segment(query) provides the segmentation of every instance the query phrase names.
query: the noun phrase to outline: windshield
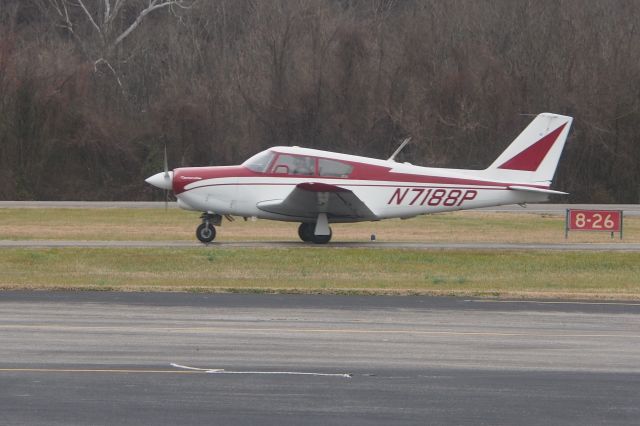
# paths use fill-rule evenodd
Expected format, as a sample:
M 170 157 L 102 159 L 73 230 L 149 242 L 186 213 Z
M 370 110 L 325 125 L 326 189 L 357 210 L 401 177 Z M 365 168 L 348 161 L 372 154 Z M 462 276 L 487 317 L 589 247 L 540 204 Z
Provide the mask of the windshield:
M 265 173 L 275 154 L 268 150 L 259 153 L 246 160 L 242 165 L 255 172 Z

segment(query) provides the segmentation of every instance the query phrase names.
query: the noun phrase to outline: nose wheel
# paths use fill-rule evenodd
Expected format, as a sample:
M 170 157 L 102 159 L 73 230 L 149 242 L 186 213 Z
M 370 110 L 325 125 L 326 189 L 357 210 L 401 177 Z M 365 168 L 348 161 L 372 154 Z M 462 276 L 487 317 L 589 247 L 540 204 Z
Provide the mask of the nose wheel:
M 210 223 L 201 223 L 197 228 L 196 232 L 196 236 L 200 242 L 205 243 L 210 243 L 215 239 L 216 235 L 216 230 L 214 226 Z
M 216 235 L 216 230 L 214 224 L 220 225 L 221 221 L 221 216 L 208 213 L 203 213 L 201 217 L 203 222 L 197 227 L 196 232 L 196 236 L 199 241 L 206 244 L 211 242 L 215 239 Z

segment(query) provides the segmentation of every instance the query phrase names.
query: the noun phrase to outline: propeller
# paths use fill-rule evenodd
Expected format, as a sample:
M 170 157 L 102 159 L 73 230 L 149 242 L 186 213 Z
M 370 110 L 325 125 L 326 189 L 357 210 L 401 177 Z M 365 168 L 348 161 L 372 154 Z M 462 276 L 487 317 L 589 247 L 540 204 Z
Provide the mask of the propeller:
M 157 173 L 155 175 L 151 176 L 144 181 L 158 188 L 165 190 L 165 210 L 169 209 L 168 208 L 168 204 L 169 192 L 172 188 L 173 172 L 169 171 L 168 164 L 168 159 L 166 146 L 165 144 L 164 151 L 164 155 L 163 162 L 164 168 L 163 172 Z
M 168 163 L 167 150 L 166 145 L 164 145 L 164 175 L 165 179 L 169 177 Z
M 172 180 L 168 169 L 168 160 L 166 144 L 164 146 L 164 177 L 165 181 L 169 180 L 170 181 Z M 165 188 L 164 192 L 165 198 L 165 213 L 168 209 L 169 190 Z

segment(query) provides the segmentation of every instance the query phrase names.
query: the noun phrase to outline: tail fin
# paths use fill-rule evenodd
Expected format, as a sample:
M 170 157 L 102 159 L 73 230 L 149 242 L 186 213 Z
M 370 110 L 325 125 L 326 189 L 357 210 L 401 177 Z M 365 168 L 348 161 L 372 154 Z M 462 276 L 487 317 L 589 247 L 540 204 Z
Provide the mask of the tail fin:
M 572 117 L 548 113 L 543 113 L 538 115 L 498 158 L 483 173 L 491 179 L 515 182 L 523 182 L 549 186 L 553 178 L 572 123 Z

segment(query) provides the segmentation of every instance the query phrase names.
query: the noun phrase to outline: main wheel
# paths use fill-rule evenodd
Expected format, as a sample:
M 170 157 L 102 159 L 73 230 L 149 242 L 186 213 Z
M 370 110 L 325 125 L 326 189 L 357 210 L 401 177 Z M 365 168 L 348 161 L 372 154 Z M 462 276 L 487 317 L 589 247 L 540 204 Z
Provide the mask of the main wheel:
M 212 224 L 208 223 L 202 223 L 197 227 L 196 234 L 196 238 L 203 243 L 209 243 L 214 240 L 216 236 L 216 232 L 215 228 Z
M 314 225 L 310 223 L 301 223 L 298 229 L 298 234 L 301 240 L 305 242 L 309 242 L 312 241 L 314 234 L 313 235 L 314 229 Z
M 312 236 L 312 240 L 311 241 L 316 244 L 324 244 L 328 243 L 331 239 L 332 235 L 332 231 L 329 227 L 330 233 L 329 235 L 317 235 L 313 234 Z

